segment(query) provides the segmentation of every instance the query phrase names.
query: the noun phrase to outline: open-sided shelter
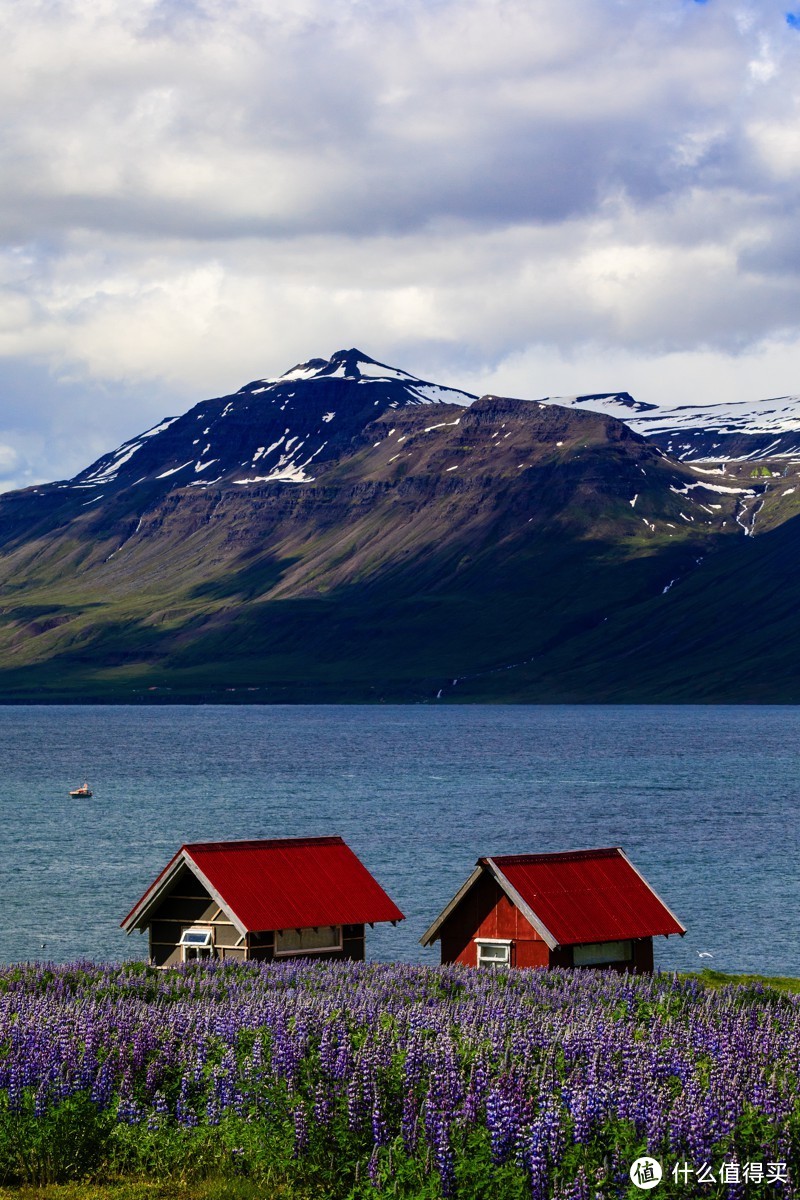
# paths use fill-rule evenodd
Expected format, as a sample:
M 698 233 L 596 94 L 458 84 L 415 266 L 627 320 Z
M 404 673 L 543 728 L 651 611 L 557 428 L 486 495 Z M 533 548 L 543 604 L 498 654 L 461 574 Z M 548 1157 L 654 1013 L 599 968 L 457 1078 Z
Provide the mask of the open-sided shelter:
M 565 967 L 602 967 L 641 973 L 653 970 L 653 937 L 687 932 L 619 847 L 557 853 L 523 854 L 479 858 L 472 874 L 422 937 L 425 947 L 440 939 L 442 963 L 458 962 L 468 966 Z
M 149 930 L 150 962 L 165 967 L 200 958 L 239 959 L 277 959 L 309 955 L 318 958 L 363 959 L 365 952 L 365 925 L 386 921 L 394 924 L 405 917 L 340 836 L 184 844 L 121 923 L 126 932 Z

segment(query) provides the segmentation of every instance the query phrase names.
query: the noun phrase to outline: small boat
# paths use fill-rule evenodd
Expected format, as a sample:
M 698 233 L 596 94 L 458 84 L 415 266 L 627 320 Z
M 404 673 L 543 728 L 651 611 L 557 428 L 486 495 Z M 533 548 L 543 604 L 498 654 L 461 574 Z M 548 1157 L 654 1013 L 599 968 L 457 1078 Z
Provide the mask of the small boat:
M 77 788 L 70 790 L 69 794 L 70 798 L 74 798 L 78 799 L 83 798 L 91 798 L 93 794 L 87 782 L 84 782 L 83 785 Z

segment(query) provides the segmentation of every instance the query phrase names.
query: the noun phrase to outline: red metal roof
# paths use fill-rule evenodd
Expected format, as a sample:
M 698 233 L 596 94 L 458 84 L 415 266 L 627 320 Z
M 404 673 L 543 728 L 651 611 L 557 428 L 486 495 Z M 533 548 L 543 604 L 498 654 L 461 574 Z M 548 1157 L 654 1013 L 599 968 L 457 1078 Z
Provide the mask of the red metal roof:
M 401 920 L 405 917 L 341 837 L 320 837 L 185 844 L 181 848 L 121 924 L 127 930 L 145 925 L 151 904 L 172 873 L 185 861 L 244 931 L 250 932 Z
M 512 855 L 478 859 L 479 864 L 492 869 L 502 887 L 504 879 L 561 946 L 619 940 L 667 934 L 680 934 L 686 931 L 618 847 L 560 853 Z

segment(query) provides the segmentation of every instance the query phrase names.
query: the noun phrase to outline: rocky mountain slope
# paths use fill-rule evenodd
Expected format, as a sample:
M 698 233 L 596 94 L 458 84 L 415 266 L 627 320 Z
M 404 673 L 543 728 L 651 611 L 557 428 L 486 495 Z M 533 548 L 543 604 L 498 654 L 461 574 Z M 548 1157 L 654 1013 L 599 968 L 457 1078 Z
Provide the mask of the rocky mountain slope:
M 243 489 L 266 482 L 310 483 L 325 463 L 338 457 L 369 422 L 387 410 L 452 402 L 467 404 L 477 398 L 473 395 L 421 381 L 403 371 L 380 364 L 356 350 L 340 351 L 327 360 L 317 359 L 295 366 L 278 378 L 251 382 L 234 394 L 203 401 L 183 415 L 170 417 L 91 464 L 75 477 L 0 498 L 0 540 L 28 535 L 32 526 L 52 527 L 78 515 L 95 504 L 106 508 L 125 494 L 134 510 L 143 510 L 176 489 L 232 486 Z
M 778 671 L 774 659 L 794 637 L 790 609 L 799 585 L 784 549 L 793 545 L 800 492 L 800 465 L 784 461 L 701 464 L 679 461 L 613 415 L 583 407 L 464 393 L 423 382 L 351 350 L 308 363 L 167 420 L 69 480 L 0 497 L 0 698 L 8 700 L 390 700 L 442 702 L 454 699 L 580 700 L 792 698 L 797 682 L 794 665 Z M 775 626 L 775 656 L 760 651 L 765 667 L 732 656 L 724 634 L 735 611 L 751 611 L 756 601 L 753 568 L 780 580 L 782 602 Z M 771 614 L 762 612 L 759 639 L 770 642 Z

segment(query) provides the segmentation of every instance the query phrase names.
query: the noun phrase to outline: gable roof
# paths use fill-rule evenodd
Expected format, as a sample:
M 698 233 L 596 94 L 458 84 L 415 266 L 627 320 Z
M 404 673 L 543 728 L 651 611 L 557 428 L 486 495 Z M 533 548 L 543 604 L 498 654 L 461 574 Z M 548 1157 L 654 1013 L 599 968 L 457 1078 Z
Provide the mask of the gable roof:
M 488 872 L 552 950 L 564 946 L 685 933 L 685 928 L 657 895 L 619 847 L 556 853 L 511 855 L 480 858 L 472 875 L 423 936 L 422 945 L 429 945 L 439 937 L 442 926 L 483 874 Z
M 189 869 L 230 918 L 240 933 L 401 920 L 405 917 L 341 837 L 325 837 L 196 843 L 183 845 L 120 925 L 128 932 L 146 927 L 183 865 Z

